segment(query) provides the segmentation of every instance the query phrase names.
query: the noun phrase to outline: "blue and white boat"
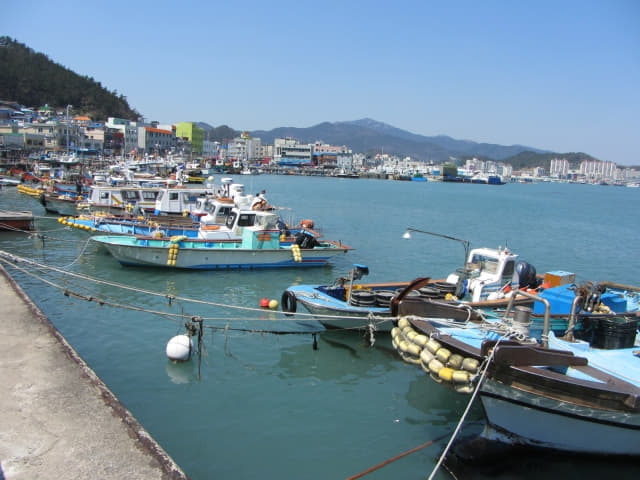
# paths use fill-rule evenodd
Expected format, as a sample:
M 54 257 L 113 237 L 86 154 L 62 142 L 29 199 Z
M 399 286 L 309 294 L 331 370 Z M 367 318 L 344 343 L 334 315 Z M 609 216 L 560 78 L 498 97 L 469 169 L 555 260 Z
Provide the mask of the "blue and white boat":
M 240 239 L 218 239 L 218 230 L 211 230 L 209 238 L 190 238 L 179 236 L 173 238 L 123 235 L 93 236 L 92 240 L 102 244 L 122 265 L 164 267 L 187 269 L 249 269 L 253 268 L 314 267 L 326 265 L 331 258 L 348 252 L 352 248 L 337 242 L 317 239 L 310 235 L 301 235 L 293 243 L 281 241 L 281 233 L 277 226 L 278 218 L 275 213 L 267 211 L 255 211 L 252 226 L 242 226 Z
M 579 295 L 575 297 L 566 335 L 559 337 L 550 329 L 550 303 L 528 292 L 519 292 L 545 304 L 544 327 L 539 336 L 530 336 L 530 311 L 519 309 L 510 318 L 511 304 L 503 316 L 483 316 L 482 320 L 460 321 L 452 317 L 428 318 L 422 314 L 427 308 L 411 297 L 399 305 L 400 320 L 392 332 L 393 344 L 406 362 L 418 365 L 436 381 L 452 387 L 461 392 L 470 393 L 477 389 L 486 420 L 482 437 L 507 444 L 539 447 L 575 453 L 632 456 L 640 456 L 640 343 L 637 338 L 638 320 L 637 312 L 594 314 L 585 310 L 590 300 Z M 629 298 L 637 296 L 638 288 L 627 287 Z
M 313 285 L 303 284 L 290 286 L 282 293 L 281 306 L 286 313 L 296 313 L 298 303 L 302 306 L 327 328 L 363 329 L 371 325 L 373 317 L 387 317 L 387 319 L 374 318 L 374 323 L 378 331 L 390 331 L 392 327 L 390 306 L 393 299 L 407 288 L 404 295 L 417 295 L 428 298 L 447 299 L 462 307 L 506 308 L 512 287 L 527 286 L 537 283 L 535 268 L 526 262 L 520 261 L 518 255 L 506 249 L 476 248 L 465 254 L 466 262 L 463 268 L 451 274 L 445 279 L 433 280 L 425 278 L 402 282 L 360 283 L 355 281 L 370 273 L 366 265 L 355 265 L 347 277 L 338 278 L 333 285 Z M 525 298 L 519 298 L 518 303 L 533 303 Z

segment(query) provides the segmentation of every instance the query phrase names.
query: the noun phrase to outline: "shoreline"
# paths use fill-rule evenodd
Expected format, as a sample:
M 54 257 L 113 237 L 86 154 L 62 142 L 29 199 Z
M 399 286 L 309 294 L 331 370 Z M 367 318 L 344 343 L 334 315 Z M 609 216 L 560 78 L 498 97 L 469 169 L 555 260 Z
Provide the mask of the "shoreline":
M 188 477 L 92 370 L 4 268 L 0 265 L 0 300 L 6 309 L 0 324 L 0 360 L 3 366 L 0 370 L 0 380 L 6 393 L 0 397 L 0 408 L 3 412 L 3 428 L 0 434 L 0 478 L 88 478 L 169 479 L 182 480 Z

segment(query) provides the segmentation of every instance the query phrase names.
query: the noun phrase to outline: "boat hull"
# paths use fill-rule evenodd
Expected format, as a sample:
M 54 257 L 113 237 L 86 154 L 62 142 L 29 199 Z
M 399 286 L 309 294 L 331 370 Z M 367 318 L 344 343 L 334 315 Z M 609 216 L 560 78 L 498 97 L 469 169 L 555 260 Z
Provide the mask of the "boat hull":
M 309 313 L 313 315 L 327 328 L 356 329 L 366 329 L 373 323 L 378 331 L 391 331 L 394 325 L 391 319 L 387 320 L 380 317 L 392 317 L 390 306 L 362 306 L 354 305 L 343 299 L 334 297 L 328 292 L 329 288 L 321 286 L 305 285 L 296 285 L 288 288 L 285 292 L 295 296 L 296 303 L 301 304 Z M 471 310 L 475 308 L 492 309 L 503 308 L 507 305 L 508 299 L 495 300 L 472 303 L 447 303 L 443 301 L 439 302 L 409 295 L 403 302 L 404 314 L 410 314 L 427 317 L 450 316 L 454 313 L 460 321 L 466 321 L 478 315 Z M 408 286 L 411 282 L 395 282 L 386 284 L 367 284 L 362 290 L 369 290 L 374 293 L 387 292 L 387 296 Z M 530 300 L 524 298 L 516 300 L 518 304 L 531 304 Z M 430 284 L 436 284 L 441 281 L 434 281 Z
M 640 413 L 618 411 L 566 402 L 506 385 L 489 378 L 482 385 L 480 396 L 487 422 L 483 436 L 491 440 L 496 440 L 511 444 L 519 444 L 585 454 L 589 453 L 613 455 L 640 455 Z
M 333 306 L 320 304 L 300 296 L 296 296 L 298 302 L 326 328 L 335 329 L 367 329 L 372 324 L 377 331 L 389 332 L 393 327 L 393 323 L 391 318 L 385 319 L 382 317 L 390 317 L 390 313 L 389 308 L 379 307 L 359 307 L 341 308 L 337 306 Z
M 45 193 L 40 196 L 40 201 L 47 212 L 67 216 L 76 216 L 79 212 L 77 207 L 78 203 L 77 201 L 69 198 L 60 198 L 54 195 L 48 195 Z
M 291 248 L 257 249 L 242 248 L 240 242 L 197 242 L 188 240 L 177 244 L 175 259 L 171 259 L 170 241 L 166 240 L 143 239 L 124 236 L 97 236 L 91 238 L 102 244 L 122 265 L 131 266 L 161 267 L 204 270 L 227 269 L 284 268 L 303 268 L 325 266 L 332 257 L 346 253 L 350 247 L 318 247 L 307 250 L 301 250 L 301 259 L 297 262 Z

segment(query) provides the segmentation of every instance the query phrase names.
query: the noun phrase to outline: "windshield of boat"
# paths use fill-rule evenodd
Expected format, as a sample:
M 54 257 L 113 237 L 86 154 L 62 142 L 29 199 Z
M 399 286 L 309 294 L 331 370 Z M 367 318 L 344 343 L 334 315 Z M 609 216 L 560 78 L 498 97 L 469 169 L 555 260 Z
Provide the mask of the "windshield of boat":
M 498 269 L 499 264 L 498 259 L 484 255 L 478 254 L 474 254 L 471 259 L 469 263 L 469 267 L 473 270 L 477 270 L 486 272 L 491 273 L 496 273 Z

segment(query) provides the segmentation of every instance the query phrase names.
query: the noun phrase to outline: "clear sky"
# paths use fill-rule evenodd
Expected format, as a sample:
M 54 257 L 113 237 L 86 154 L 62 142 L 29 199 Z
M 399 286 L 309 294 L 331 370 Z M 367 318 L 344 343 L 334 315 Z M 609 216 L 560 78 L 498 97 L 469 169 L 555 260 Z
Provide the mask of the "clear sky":
M 148 119 L 166 123 L 201 120 L 215 126 L 225 124 L 237 130 L 268 130 L 279 126 L 308 127 L 324 121 L 347 121 L 368 117 L 411 132 L 506 145 L 519 144 L 560 152 L 586 152 L 601 160 L 640 165 L 640 0 L 476 0 L 472 1 L 400 0 L 183 1 L 112 0 L 107 2 L 24 0 L 3 2 L 0 11 L 0 34 L 9 36 L 79 74 L 92 77 L 110 90 L 127 97 L 129 104 Z

